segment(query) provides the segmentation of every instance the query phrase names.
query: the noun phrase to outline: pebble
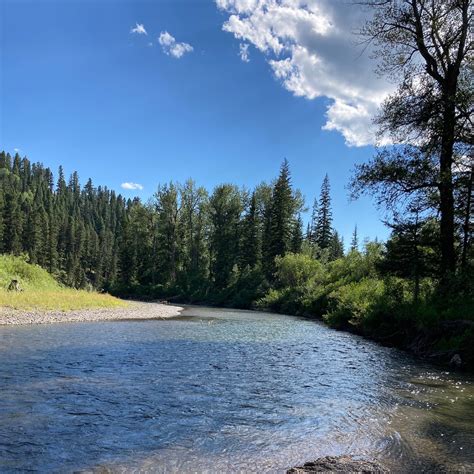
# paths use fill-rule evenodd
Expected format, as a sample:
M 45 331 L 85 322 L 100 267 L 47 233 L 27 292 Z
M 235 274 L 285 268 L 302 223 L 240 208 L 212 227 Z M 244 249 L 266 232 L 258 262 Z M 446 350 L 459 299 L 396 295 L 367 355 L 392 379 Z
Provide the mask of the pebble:
M 99 321 L 112 320 L 163 319 L 178 316 L 184 308 L 167 304 L 136 302 L 129 302 L 128 306 L 123 308 L 106 308 L 66 311 L 42 311 L 38 310 L 28 311 L 18 310 L 5 307 L 0 307 L 0 325 L 14 325 L 43 324 L 73 322 Z

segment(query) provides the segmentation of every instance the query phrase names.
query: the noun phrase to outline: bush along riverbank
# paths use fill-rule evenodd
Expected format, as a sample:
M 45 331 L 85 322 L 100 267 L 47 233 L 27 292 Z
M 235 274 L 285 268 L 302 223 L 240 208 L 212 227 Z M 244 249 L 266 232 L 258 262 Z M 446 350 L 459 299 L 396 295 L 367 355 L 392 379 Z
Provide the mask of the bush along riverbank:
M 291 254 L 277 258 L 274 288 L 256 302 L 256 308 L 297 315 L 320 318 L 333 328 L 353 332 L 387 345 L 402 348 L 433 362 L 474 371 L 474 302 L 468 281 L 454 281 L 452 295 L 441 295 L 437 288 L 437 282 L 429 277 L 416 282 L 391 275 L 383 275 L 382 269 L 384 262 L 384 246 L 377 243 L 368 243 L 363 252 L 353 251 L 343 258 L 325 264 L 302 254 L 296 255 Z
M 190 293 L 178 285 L 167 286 L 142 286 L 118 287 L 114 289 L 118 295 L 147 300 L 162 298 L 174 303 L 187 303 L 239 308 L 263 310 L 318 319 L 335 329 L 348 331 L 366 337 L 384 345 L 404 349 L 431 362 L 455 369 L 474 371 L 474 301 L 470 279 L 465 276 L 453 280 L 449 295 L 440 293 L 438 280 L 432 276 L 420 278 L 402 278 L 387 269 L 389 243 L 367 242 L 362 251 L 354 249 L 336 260 L 326 259 L 323 252 L 316 256 L 308 246 L 299 254 L 290 253 L 275 259 L 275 271 L 271 283 L 259 266 L 240 272 L 234 272 L 228 286 L 221 290 L 215 290 L 212 286 L 202 287 L 200 291 Z

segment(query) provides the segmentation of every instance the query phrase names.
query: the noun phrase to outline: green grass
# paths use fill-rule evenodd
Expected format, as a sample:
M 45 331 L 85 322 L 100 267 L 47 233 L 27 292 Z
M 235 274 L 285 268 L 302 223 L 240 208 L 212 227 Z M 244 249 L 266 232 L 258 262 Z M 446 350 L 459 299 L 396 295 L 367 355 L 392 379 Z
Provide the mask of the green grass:
M 62 311 L 86 309 L 124 307 L 127 303 L 109 295 L 88 291 L 71 289 L 62 286 L 45 270 L 38 266 L 27 263 L 24 258 L 7 255 L 0 255 L 0 307 L 6 307 L 23 310 L 57 310 Z M 6 290 L 13 279 L 18 280 L 22 291 L 18 292 Z

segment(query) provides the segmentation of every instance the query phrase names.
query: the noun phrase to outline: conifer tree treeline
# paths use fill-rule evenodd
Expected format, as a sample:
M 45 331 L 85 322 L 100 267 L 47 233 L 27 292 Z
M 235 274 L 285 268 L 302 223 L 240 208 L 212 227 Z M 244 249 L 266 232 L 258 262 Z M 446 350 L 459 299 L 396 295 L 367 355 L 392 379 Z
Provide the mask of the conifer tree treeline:
M 153 197 L 146 204 L 138 199 L 127 199 L 104 187 L 95 187 L 90 179 L 82 188 L 76 171 L 67 181 L 61 166 L 56 181 L 51 170 L 19 156 L 1 152 L 0 157 L 0 252 L 27 255 L 30 262 L 40 264 L 67 285 L 79 288 L 86 287 L 111 290 L 121 294 L 147 294 L 155 296 L 178 296 L 207 301 L 217 294 L 227 298 L 231 289 L 247 286 L 245 299 L 249 300 L 268 288 L 273 281 L 276 257 L 310 248 L 315 257 L 325 250 L 329 259 L 343 255 L 342 241 L 332 227 L 328 177 L 323 182 L 314 234 L 303 237 L 301 213 L 304 209 L 303 197 L 292 185 L 288 162 L 284 160 L 278 177 L 272 185 L 262 184 L 250 193 L 228 183 L 217 186 L 211 194 L 191 180 L 182 185 L 171 183 L 159 186 Z

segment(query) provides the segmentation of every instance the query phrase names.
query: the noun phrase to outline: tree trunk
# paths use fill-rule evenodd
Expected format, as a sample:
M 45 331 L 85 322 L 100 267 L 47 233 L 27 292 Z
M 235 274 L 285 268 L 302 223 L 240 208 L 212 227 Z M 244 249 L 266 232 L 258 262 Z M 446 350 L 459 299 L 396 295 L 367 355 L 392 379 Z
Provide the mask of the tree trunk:
M 444 109 L 440 156 L 440 182 L 439 186 L 440 198 L 440 228 L 441 250 L 441 279 L 444 287 L 455 272 L 456 264 L 456 259 L 454 245 L 454 204 L 452 171 L 455 128 L 455 103 L 454 98 L 457 85 L 457 78 L 455 74 L 451 75 L 455 77 L 447 78 L 445 89 L 443 95 Z
M 414 283 L 414 292 L 413 301 L 416 306 L 419 302 L 420 288 L 420 264 L 419 266 L 420 260 L 418 243 L 419 229 L 419 225 L 418 212 L 417 210 L 414 232 L 413 238 L 414 242 L 414 259 L 413 263 Z

